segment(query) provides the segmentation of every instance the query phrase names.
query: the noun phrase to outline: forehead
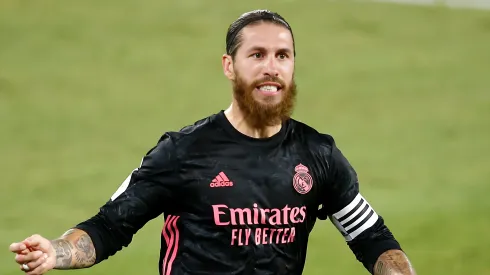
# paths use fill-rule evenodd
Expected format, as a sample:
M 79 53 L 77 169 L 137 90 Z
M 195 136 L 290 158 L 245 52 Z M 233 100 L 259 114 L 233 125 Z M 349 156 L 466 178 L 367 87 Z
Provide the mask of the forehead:
M 242 29 L 242 43 L 241 47 L 245 50 L 249 48 L 257 47 L 270 48 L 287 48 L 293 51 L 293 39 L 290 31 L 284 26 L 273 23 L 267 22 L 251 25 L 250 25 Z

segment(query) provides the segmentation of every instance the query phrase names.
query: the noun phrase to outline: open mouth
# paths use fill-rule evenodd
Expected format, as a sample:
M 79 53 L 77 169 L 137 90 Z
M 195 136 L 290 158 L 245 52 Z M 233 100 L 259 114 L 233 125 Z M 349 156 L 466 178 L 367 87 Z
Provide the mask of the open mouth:
M 257 85 L 257 90 L 261 93 L 265 95 L 275 95 L 279 93 L 282 89 L 281 85 L 277 83 L 273 82 L 265 82 L 267 83 L 263 83 L 258 86 Z

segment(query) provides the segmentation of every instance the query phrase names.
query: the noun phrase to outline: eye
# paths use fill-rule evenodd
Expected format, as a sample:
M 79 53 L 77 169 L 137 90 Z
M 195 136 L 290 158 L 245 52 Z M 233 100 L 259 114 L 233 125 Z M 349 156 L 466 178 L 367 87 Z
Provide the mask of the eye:
M 286 59 L 288 56 L 285 54 L 279 54 L 278 57 L 280 59 Z
M 252 57 L 257 58 L 261 58 L 262 56 L 263 55 L 259 52 L 252 54 Z

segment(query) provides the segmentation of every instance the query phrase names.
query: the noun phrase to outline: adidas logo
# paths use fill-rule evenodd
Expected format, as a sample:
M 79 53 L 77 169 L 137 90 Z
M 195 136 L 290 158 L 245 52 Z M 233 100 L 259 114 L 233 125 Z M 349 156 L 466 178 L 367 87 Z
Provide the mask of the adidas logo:
M 229 187 L 233 186 L 233 182 L 229 180 L 227 176 L 222 172 L 220 172 L 212 181 L 209 186 L 213 188 L 218 187 Z

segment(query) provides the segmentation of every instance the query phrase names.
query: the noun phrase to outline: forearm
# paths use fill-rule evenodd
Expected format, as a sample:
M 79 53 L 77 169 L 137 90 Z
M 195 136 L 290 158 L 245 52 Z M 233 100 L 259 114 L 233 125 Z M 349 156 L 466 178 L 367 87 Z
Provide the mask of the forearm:
M 374 275 L 417 275 L 411 264 L 408 258 L 404 252 L 400 250 L 388 250 L 381 255 L 376 262 L 374 269 Z
M 94 265 L 96 258 L 95 249 L 91 239 L 87 233 L 78 229 L 70 229 L 59 238 L 51 241 L 54 250 L 56 254 L 56 260 L 55 269 L 75 269 L 86 268 Z

